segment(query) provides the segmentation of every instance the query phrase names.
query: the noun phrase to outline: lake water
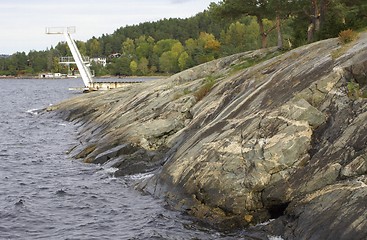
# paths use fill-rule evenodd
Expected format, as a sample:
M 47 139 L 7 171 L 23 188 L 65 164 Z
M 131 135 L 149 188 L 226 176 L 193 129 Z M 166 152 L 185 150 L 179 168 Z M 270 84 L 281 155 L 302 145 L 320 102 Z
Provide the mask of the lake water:
M 240 236 L 219 233 L 213 230 L 195 224 L 192 219 L 177 212 L 166 210 L 162 201 L 136 191 L 129 186 L 129 178 L 114 178 L 110 169 L 106 169 L 102 166 L 82 163 L 72 159 L 65 153 L 76 144 L 76 127 L 71 123 L 40 113 L 40 109 L 81 93 L 68 91 L 68 87 L 80 87 L 82 83 L 81 79 L 65 80 L 38 80 L 2 79 L 0 91 L 1 100 L 0 111 L 0 239 L 99 239 L 239 239 Z

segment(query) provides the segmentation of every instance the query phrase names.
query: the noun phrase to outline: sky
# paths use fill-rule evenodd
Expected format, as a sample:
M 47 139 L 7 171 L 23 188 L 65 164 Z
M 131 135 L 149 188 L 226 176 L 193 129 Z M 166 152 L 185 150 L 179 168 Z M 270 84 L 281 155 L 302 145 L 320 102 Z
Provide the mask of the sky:
M 76 32 L 73 36 L 74 39 L 85 41 L 93 37 L 99 37 L 103 34 L 111 34 L 117 29 L 123 26 L 155 21 L 165 18 L 184 18 L 193 16 L 207 9 L 211 2 L 219 2 L 219 0 L 108 0 L 0 0 L 0 54 L 11 54 L 17 52 L 28 52 L 32 50 L 40 51 L 57 45 L 57 43 L 64 40 L 62 35 L 49 35 L 45 34 L 46 27 L 61 27 L 76 26 Z

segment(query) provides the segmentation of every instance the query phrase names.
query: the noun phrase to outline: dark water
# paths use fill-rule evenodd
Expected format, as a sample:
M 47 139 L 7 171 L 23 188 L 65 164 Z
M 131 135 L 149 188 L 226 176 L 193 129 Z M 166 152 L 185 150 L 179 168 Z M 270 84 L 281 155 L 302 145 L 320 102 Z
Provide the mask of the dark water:
M 71 97 L 79 93 L 68 91 L 68 87 L 79 87 L 82 83 L 80 79 L 73 80 L 0 80 L 1 87 L 0 122 L 0 239 L 146 239 L 239 239 L 240 236 L 226 235 L 196 225 L 190 218 L 183 216 L 179 213 L 167 210 L 161 200 L 154 199 L 148 195 L 143 195 L 129 187 L 130 178 L 113 178 L 113 169 L 106 169 L 102 166 L 82 163 L 71 159 L 66 153 L 75 143 L 76 135 L 75 128 L 72 124 L 58 119 L 52 118 L 46 114 L 38 114 L 38 110 L 52 104 Z

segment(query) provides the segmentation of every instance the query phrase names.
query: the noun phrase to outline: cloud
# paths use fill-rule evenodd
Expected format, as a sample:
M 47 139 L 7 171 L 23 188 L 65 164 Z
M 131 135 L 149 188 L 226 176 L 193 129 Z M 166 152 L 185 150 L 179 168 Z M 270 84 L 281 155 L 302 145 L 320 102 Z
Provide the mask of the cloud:
M 51 0 L 0 0 L 0 18 L 2 22 L 0 28 L 3 34 L 0 39 L 0 54 L 3 53 L 11 54 L 17 51 L 43 50 L 63 40 L 63 36 L 50 36 L 45 34 L 45 27 L 72 26 L 77 26 L 77 31 L 73 38 L 85 41 L 94 36 L 98 37 L 104 34 L 111 34 L 117 29 L 123 26 L 135 24 L 148 21 L 156 21 L 164 18 L 189 17 L 206 9 L 213 0 L 202 0 L 198 1 L 190 0 L 137 0 L 133 1 L 121 0 L 91 0 L 87 1 L 65 0 L 61 1 Z

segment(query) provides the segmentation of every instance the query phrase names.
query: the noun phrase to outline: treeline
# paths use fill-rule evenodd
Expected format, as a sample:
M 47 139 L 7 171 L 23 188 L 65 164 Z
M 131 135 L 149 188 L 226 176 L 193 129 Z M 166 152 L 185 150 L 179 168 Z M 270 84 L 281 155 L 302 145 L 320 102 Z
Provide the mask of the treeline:
M 225 0 L 218 3 L 212 3 L 208 10 L 186 19 L 165 19 L 155 22 L 148 22 L 119 28 L 112 34 L 92 38 L 85 42 L 77 41 L 78 48 L 83 55 L 94 57 L 107 57 L 109 63 L 105 67 L 97 63 L 93 62 L 91 67 L 97 75 L 140 75 L 171 74 L 217 58 L 235 53 L 264 47 L 275 46 L 282 48 L 291 48 L 322 39 L 337 36 L 340 31 L 348 29 L 361 29 L 367 26 L 367 3 L 363 0 L 253 0 L 249 1 L 237 0 Z M 72 56 L 65 42 L 61 42 L 48 50 L 17 53 L 5 58 L 0 58 L 0 75 L 35 75 L 41 72 L 67 72 L 66 67 L 59 64 L 59 57 Z

